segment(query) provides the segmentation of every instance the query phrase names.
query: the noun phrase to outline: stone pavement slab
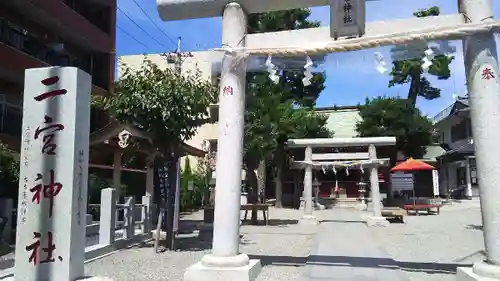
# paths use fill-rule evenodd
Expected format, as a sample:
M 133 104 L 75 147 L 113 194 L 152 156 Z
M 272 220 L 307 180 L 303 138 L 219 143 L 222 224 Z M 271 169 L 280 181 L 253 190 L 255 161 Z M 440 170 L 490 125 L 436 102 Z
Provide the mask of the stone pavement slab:
M 333 212 L 323 217 L 335 218 L 333 219 L 323 220 L 320 225 L 314 246 L 307 261 L 305 272 L 302 281 L 405 281 L 408 280 L 395 261 L 389 257 L 387 253 L 376 244 L 375 240 L 371 237 L 370 230 L 361 218 L 362 212 L 347 210 L 333 209 L 325 212 Z

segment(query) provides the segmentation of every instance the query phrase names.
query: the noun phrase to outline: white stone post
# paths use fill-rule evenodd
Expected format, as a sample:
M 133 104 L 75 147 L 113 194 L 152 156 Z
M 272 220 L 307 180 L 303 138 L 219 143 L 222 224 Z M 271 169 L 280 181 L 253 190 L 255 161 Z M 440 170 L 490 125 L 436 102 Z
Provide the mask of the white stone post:
M 303 223 L 317 223 L 316 219 L 313 215 L 313 185 L 312 164 L 308 164 L 312 162 L 312 147 L 308 145 L 305 149 L 305 156 L 304 160 L 306 164 L 304 176 L 304 193 L 303 191 L 304 199 L 304 214 L 299 222 Z
M 135 204 L 135 198 L 133 197 L 127 197 L 126 199 L 125 197 L 124 220 L 124 236 L 122 236 L 126 239 L 130 239 L 134 237 L 135 231 L 135 218 L 134 214 Z
M 201 262 L 188 268 L 184 276 L 184 280 L 191 281 L 230 280 L 253 280 L 260 271 L 260 260 L 249 260 L 248 255 L 239 253 L 240 202 L 243 147 L 246 71 L 246 60 L 235 65 L 236 59 L 228 54 L 223 57 L 219 101 L 219 131 L 216 170 L 220 175 L 216 177 L 216 185 L 214 217 L 213 246 L 212 253 L 203 257 Z M 233 2 L 226 5 L 223 13 L 222 28 L 223 26 L 222 36 L 223 46 L 236 47 L 244 47 L 247 23 L 247 16 L 242 7 L 237 3 Z
M 376 164 L 371 164 L 370 171 L 370 177 L 371 199 L 373 208 L 373 212 L 372 217 L 367 218 L 367 224 L 370 226 L 385 226 L 390 223 L 381 215 L 381 200 L 379 184 L 378 172 L 378 168 Z M 375 145 L 371 144 L 368 149 L 369 159 L 373 160 L 377 159 L 377 154 Z
M 500 280 L 500 189 L 498 185 L 500 181 L 500 164 L 497 153 L 500 134 L 498 127 L 500 123 L 500 82 L 496 42 L 493 33 L 479 33 L 464 40 L 464 57 L 471 114 L 471 121 L 476 160 L 483 226 L 483 234 L 485 243 L 486 261 L 475 263 L 472 269 L 468 268 L 457 268 L 457 280 L 485 280 L 489 277 L 495 280 Z M 489 22 L 493 20 L 492 0 L 459 0 L 459 11 L 464 14 L 466 19 L 473 23 Z
M 86 224 L 87 226 L 92 224 L 93 222 L 93 218 L 92 214 L 86 214 Z
M 143 223 L 143 233 L 148 234 L 151 230 L 152 221 L 151 218 L 151 214 L 152 196 L 146 195 L 147 196 L 143 196 L 141 202 L 143 206 L 142 211 L 142 215 L 141 215 Z
M 470 159 L 468 156 L 465 161 L 466 161 L 466 195 L 467 199 L 471 199 L 472 197 L 472 191 L 471 174 L 471 170 Z
M 114 188 L 106 188 L 101 191 L 100 213 L 99 232 L 99 244 L 104 245 L 110 245 L 114 243 L 115 239 L 116 217 L 116 213 L 117 193 Z
M 26 69 L 25 76 L 22 142 L 17 231 L 14 280 L 19 281 L 49 281 L 74 280 L 84 277 L 87 189 L 89 149 L 90 107 L 91 76 L 75 67 L 49 67 L 49 68 Z

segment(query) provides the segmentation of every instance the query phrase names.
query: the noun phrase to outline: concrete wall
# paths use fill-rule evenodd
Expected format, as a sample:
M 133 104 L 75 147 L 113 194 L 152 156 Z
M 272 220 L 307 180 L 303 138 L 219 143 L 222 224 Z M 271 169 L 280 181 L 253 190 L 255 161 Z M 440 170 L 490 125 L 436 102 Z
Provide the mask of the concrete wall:
M 201 73 L 202 78 L 212 81 L 212 77 L 216 77 L 217 74 L 213 65 L 216 64 L 222 60 L 222 52 L 206 51 L 200 52 L 193 52 L 193 57 L 184 57 L 182 65 L 182 74 L 195 73 L 198 69 Z M 144 55 L 129 55 L 127 56 L 122 56 L 118 59 L 133 69 L 139 69 L 145 57 Z M 150 60 L 162 69 L 170 68 L 173 69 L 175 64 L 167 62 L 166 58 L 158 54 L 147 54 L 146 58 Z M 117 78 L 119 78 L 123 73 L 121 68 L 119 65 Z
M 455 116 L 452 116 L 436 124 L 436 128 L 440 131 L 441 135 L 440 143 L 444 143 L 449 145 L 451 149 L 457 149 L 471 143 L 472 138 L 471 134 L 466 138 L 453 142 L 451 140 L 451 128 L 456 125 L 465 120 L 464 118 Z

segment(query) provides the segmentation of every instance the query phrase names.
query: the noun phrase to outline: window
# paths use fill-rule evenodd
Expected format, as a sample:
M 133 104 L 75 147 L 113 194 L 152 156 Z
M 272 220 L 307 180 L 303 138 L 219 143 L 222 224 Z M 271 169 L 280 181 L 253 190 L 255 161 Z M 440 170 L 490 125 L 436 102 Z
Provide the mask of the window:
M 217 140 L 211 139 L 213 140 L 209 140 L 210 146 L 209 151 L 212 152 L 217 152 L 217 148 L 218 144 Z
M 451 141 L 454 142 L 467 138 L 468 134 L 468 120 L 463 120 L 463 121 L 456 125 L 451 127 Z
M 12 135 L 16 135 L 20 136 L 22 131 L 22 106 L 20 102 L 10 101 L 6 95 L 0 95 L 0 133 Z
M 469 118 L 467 121 L 467 126 L 468 126 L 467 130 L 468 134 L 468 137 L 472 137 L 472 128 L 471 121 Z

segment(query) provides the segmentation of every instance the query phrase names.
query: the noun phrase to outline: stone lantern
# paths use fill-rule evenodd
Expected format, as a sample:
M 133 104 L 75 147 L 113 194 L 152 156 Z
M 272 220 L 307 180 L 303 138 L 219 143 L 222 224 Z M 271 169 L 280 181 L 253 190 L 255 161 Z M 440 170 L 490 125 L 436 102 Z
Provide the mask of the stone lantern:
M 313 187 L 315 200 L 314 205 L 315 205 L 315 209 L 321 209 L 319 210 L 325 209 L 325 206 L 321 205 L 319 201 L 319 196 L 321 183 L 318 181 L 317 177 L 315 177 L 313 183 L 312 182 Z
M 357 209 L 362 210 L 366 210 L 367 208 L 366 200 L 365 195 L 367 191 L 368 183 L 361 181 L 356 185 L 358 185 L 358 189 L 359 195 L 360 204 L 357 207 Z

